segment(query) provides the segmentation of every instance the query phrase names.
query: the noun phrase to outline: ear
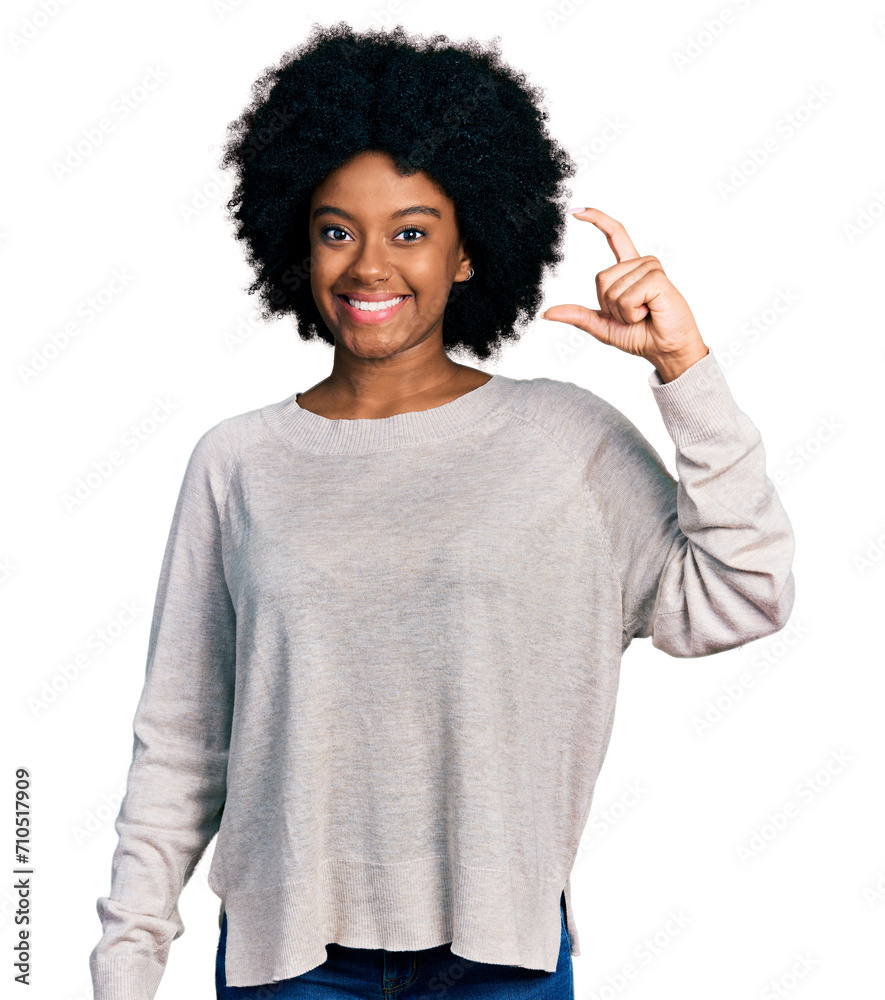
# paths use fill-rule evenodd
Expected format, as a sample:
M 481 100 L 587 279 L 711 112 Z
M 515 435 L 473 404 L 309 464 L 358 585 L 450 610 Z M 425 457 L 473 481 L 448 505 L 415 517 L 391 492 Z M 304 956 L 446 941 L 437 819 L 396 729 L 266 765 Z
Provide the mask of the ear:
M 471 257 L 462 240 L 459 246 L 459 262 L 454 281 L 458 282 L 468 280 L 468 276 L 471 266 Z

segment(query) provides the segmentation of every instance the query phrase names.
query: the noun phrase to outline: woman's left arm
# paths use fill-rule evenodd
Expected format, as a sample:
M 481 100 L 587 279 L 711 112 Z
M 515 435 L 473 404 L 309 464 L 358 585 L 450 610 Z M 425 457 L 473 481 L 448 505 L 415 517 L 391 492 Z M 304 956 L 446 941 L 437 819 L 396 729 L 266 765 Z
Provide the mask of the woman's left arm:
M 605 231 L 618 263 L 596 275 L 599 311 L 578 305 L 551 306 L 541 317 L 573 324 L 607 344 L 648 359 L 656 368 L 648 380 L 677 451 L 678 485 L 669 475 L 654 450 L 631 422 L 607 403 L 607 437 L 616 447 L 602 443 L 590 460 L 589 474 L 622 589 L 624 646 L 634 637 L 652 636 L 653 645 L 677 657 L 701 656 L 737 646 L 783 628 L 794 604 L 795 583 L 791 568 L 794 548 L 792 528 L 766 471 L 764 452 L 758 430 L 736 404 L 715 361 L 703 341 L 687 302 L 669 281 L 656 257 L 639 257 L 623 226 L 595 208 L 576 213 Z

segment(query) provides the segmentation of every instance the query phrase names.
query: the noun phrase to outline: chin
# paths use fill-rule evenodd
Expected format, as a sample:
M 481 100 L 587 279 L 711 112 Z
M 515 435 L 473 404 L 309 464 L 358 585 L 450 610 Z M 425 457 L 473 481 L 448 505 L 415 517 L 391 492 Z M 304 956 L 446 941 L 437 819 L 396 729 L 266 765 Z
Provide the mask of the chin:
M 368 358 L 383 357 L 404 349 L 409 346 L 408 341 L 402 338 L 386 335 L 382 331 L 374 330 L 340 333 L 336 338 L 344 343 L 348 350 L 355 355 Z

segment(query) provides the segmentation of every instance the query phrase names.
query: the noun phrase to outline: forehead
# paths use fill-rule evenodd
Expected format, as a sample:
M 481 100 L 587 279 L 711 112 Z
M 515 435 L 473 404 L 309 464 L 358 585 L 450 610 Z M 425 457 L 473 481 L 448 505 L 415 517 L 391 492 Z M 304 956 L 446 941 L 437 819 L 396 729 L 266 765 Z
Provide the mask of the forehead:
M 333 197 L 341 201 L 341 207 L 353 207 L 342 202 L 349 201 L 358 204 L 362 210 L 397 208 L 401 203 L 430 205 L 439 208 L 442 213 L 452 205 L 451 200 L 433 179 L 423 171 L 419 170 L 407 176 L 400 173 L 393 159 L 386 152 L 366 151 L 355 156 L 346 163 L 334 170 L 313 189 L 311 200 L 312 207 Z

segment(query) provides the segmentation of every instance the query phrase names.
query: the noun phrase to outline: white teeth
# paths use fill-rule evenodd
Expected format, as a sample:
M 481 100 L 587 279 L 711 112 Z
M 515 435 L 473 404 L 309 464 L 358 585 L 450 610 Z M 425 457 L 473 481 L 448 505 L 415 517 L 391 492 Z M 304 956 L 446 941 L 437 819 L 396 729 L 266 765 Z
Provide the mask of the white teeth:
M 346 297 L 350 305 L 362 311 L 377 311 L 391 307 L 397 304 L 403 300 L 406 296 L 401 296 L 385 301 L 367 302 L 369 301 L 356 300 Z

